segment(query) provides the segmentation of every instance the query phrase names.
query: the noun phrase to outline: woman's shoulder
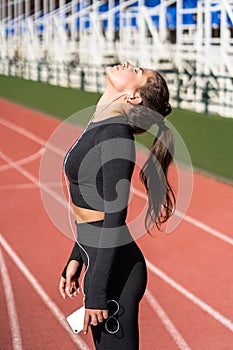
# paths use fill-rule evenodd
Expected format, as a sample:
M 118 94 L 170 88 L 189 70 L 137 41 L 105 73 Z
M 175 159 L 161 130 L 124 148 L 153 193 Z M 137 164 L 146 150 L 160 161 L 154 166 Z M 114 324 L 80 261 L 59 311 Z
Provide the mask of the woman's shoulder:
M 101 140 L 113 138 L 121 138 L 134 139 L 133 132 L 125 117 L 121 116 L 114 116 L 116 117 L 111 117 L 101 121 L 92 123 L 92 127 L 96 127 L 97 128 L 96 133 L 96 137 L 100 138 Z

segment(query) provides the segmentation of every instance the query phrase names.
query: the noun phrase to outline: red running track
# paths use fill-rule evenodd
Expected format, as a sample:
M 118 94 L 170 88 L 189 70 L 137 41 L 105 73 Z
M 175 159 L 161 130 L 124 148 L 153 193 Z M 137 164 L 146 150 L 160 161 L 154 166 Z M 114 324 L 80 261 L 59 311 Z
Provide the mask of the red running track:
M 92 341 L 90 335 L 73 335 L 66 323 L 65 316 L 82 305 L 82 297 L 64 301 L 60 296 L 57 288 L 61 270 L 72 246 L 73 242 L 62 234 L 48 216 L 42 202 L 38 183 L 40 161 L 46 142 L 61 122 L 40 113 L 1 99 L 0 103 L 1 143 L 0 171 L 1 215 L 0 255 L 1 274 L 0 283 L 2 292 L 0 296 L 1 307 L 0 320 L 0 348 L 5 350 L 78 349 L 84 350 L 93 349 Z M 233 188 L 208 177 L 194 173 L 194 185 L 191 202 L 185 217 L 172 234 L 159 234 L 154 238 L 144 234 L 138 242 L 147 260 L 149 277 L 148 288 L 140 306 L 140 350 L 173 350 L 177 349 L 190 350 L 233 350 L 233 235 L 231 225 Z M 136 173 L 133 180 L 133 186 L 137 189 L 129 209 L 129 219 L 139 212 L 145 200 Z M 74 127 L 67 126 L 71 139 L 78 131 Z M 56 190 L 59 186 L 51 175 L 52 189 Z M 60 135 L 61 144 L 68 142 Z

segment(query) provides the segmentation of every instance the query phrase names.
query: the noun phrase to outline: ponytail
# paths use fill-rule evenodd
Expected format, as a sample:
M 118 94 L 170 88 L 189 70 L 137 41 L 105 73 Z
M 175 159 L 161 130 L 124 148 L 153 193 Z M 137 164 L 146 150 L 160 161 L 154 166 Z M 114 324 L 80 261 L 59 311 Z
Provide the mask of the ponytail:
M 140 171 L 140 179 L 146 188 L 148 196 L 148 207 L 145 222 L 145 226 L 148 232 L 150 232 L 150 225 L 155 224 L 160 231 L 161 227 L 161 224 L 167 221 L 174 212 L 176 201 L 174 193 L 168 179 L 168 170 L 174 155 L 174 140 L 172 132 L 165 124 L 164 120 L 167 115 L 171 113 L 172 109 L 169 103 L 169 91 L 165 79 L 159 72 L 155 71 L 154 76 L 147 78 L 147 84 L 138 89 L 138 90 L 142 99 L 142 106 L 147 109 L 147 112 L 142 114 L 140 119 L 143 121 L 140 123 L 146 126 L 137 131 L 147 130 L 152 124 L 157 124 L 159 128 L 158 133 L 151 147 L 150 155 Z M 148 112 L 149 108 L 151 112 Z
M 148 197 L 148 207 L 145 221 L 145 225 L 148 232 L 151 224 L 155 224 L 160 231 L 161 227 L 161 224 L 167 221 L 173 213 L 175 205 L 175 196 L 168 179 L 168 168 L 173 158 L 174 150 L 174 142 L 172 133 L 170 129 L 164 125 L 165 126 L 160 127 L 157 135 L 151 147 L 150 155 L 142 168 L 139 176 L 147 191 Z

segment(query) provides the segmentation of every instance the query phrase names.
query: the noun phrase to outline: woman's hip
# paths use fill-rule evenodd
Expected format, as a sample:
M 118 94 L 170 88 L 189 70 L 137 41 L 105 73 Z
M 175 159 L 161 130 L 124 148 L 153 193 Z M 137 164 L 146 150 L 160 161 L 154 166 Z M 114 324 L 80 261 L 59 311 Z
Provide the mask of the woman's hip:
M 131 298 L 132 302 L 134 301 L 139 302 L 143 295 L 145 291 L 147 282 L 147 270 L 145 260 L 140 250 L 137 245 L 133 242 L 125 246 L 120 247 L 115 262 L 114 267 L 112 271 L 109 279 L 108 290 L 109 297 L 118 299 L 123 297 L 123 298 L 127 295 Z

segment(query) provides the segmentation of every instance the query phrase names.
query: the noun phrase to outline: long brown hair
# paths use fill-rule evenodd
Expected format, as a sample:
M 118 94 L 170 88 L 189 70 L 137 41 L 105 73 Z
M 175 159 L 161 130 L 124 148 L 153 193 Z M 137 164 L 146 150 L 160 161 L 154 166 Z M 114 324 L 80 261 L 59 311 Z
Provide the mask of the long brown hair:
M 161 224 L 168 220 L 174 211 L 176 201 L 174 193 L 168 179 L 168 170 L 173 158 L 174 152 L 174 140 L 172 132 L 164 123 L 164 119 L 172 110 L 169 101 L 169 92 L 166 81 L 160 73 L 156 71 L 153 77 L 149 77 L 146 84 L 138 89 L 143 102 L 142 103 L 145 113 L 139 110 L 137 114 L 137 108 L 132 108 L 131 113 L 129 113 L 128 120 L 133 128 L 134 133 L 139 133 L 144 132 L 150 128 L 153 124 L 159 125 L 158 133 L 150 149 L 150 155 L 140 171 L 140 179 L 146 188 L 148 196 L 148 207 L 145 222 L 146 229 L 150 233 L 150 225 L 156 225 L 159 230 L 161 229 Z M 141 123 L 138 123 L 139 119 L 141 119 Z

